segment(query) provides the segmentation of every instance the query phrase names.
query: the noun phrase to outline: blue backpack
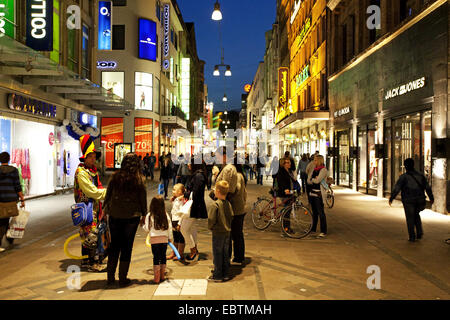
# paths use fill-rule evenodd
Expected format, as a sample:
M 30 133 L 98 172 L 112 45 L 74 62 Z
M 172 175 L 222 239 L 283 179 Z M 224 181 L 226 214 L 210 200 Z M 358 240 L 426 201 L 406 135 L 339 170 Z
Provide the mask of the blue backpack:
M 93 221 L 93 202 L 89 200 L 88 204 L 84 203 L 85 202 L 77 203 L 71 206 L 71 214 L 74 226 L 79 226 L 81 227 L 86 225 L 90 225 Z
M 159 195 L 163 195 L 164 193 L 164 183 L 163 185 L 162 183 L 158 185 L 158 193 Z

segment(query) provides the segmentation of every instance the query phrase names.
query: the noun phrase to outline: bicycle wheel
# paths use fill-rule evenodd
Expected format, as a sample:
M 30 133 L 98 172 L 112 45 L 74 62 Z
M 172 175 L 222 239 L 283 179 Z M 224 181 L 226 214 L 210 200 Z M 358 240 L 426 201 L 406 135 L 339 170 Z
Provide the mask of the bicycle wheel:
M 265 198 L 261 198 L 253 205 L 252 212 L 252 220 L 255 227 L 259 230 L 263 230 L 267 228 L 268 228 L 271 223 L 272 215 L 271 207 L 272 201 Z
M 334 194 L 332 193 L 327 193 L 326 199 L 326 203 L 329 208 L 331 209 L 334 205 Z
M 292 206 L 285 209 L 282 215 L 282 223 L 281 225 L 284 233 L 288 236 L 292 238 L 299 239 L 304 237 L 308 235 L 312 228 L 312 223 L 313 219 L 310 210 L 306 207 L 302 205 L 296 205 L 292 211 Z

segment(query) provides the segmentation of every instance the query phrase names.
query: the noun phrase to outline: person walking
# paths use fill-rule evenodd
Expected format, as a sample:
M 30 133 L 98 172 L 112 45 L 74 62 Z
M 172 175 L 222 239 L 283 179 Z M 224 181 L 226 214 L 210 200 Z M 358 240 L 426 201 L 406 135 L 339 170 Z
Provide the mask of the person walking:
M 143 177 L 139 169 L 140 165 L 138 156 L 134 153 L 127 153 L 123 160 L 120 169 L 113 174 L 108 186 L 104 204 L 106 213 L 109 219 L 109 223 L 111 238 L 107 267 L 107 284 L 112 286 L 115 282 L 115 274 L 119 259 L 120 257 L 119 272 L 119 285 L 122 287 L 129 285 L 132 281 L 127 276 L 131 260 L 133 244 L 139 223 L 143 224 L 147 211 L 147 193 Z
M 166 254 L 168 243 L 168 241 L 173 242 L 172 223 L 170 218 L 165 209 L 165 204 L 164 199 L 160 196 L 156 196 L 151 201 L 148 215 L 146 216 L 145 221 L 144 230 L 150 234 L 150 240 L 153 257 L 153 264 L 154 278 L 152 282 L 155 284 L 165 281 L 165 277 L 166 261 L 167 261 Z
M 103 270 L 95 259 L 96 252 L 96 248 L 91 248 L 88 240 L 92 232 L 97 230 L 98 225 L 105 220 L 101 203 L 105 198 L 107 191 L 101 184 L 98 171 L 96 165 L 96 161 L 101 157 L 101 152 L 95 150 L 94 142 L 90 135 L 84 135 L 80 137 L 80 143 L 82 154 L 80 159 L 80 163 L 75 172 L 74 183 L 74 198 L 76 203 L 83 202 L 87 204 L 93 202 L 93 222 L 89 225 L 80 226 L 80 237 L 83 241 L 82 248 L 82 256 L 88 255 L 88 258 L 82 260 L 81 267 L 94 272 Z
M 207 281 L 218 282 L 226 281 L 230 279 L 228 274 L 230 266 L 230 256 L 229 252 L 230 240 L 231 239 L 230 235 L 233 212 L 232 206 L 228 200 L 226 200 L 229 187 L 228 183 L 222 180 L 215 184 L 214 196 L 218 199 L 213 203 L 211 204 L 208 210 L 208 229 L 212 231 L 212 245 L 214 269 Z
M 10 154 L 6 152 L 2 152 L 0 155 L 0 164 L 1 162 L 0 171 L 0 246 L 4 236 L 5 236 L 9 227 L 10 218 L 19 214 L 17 204 L 20 198 L 20 207 L 25 209 L 25 201 L 20 181 L 18 169 L 9 165 L 10 158 Z M 6 239 L 10 246 L 13 244 L 14 239 L 6 237 Z M 6 250 L 0 247 L 0 253 Z
M 327 233 L 327 225 L 324 207 L 324 199 L 326 199 L 326 190 L 322 184 L 322 180 L 326 179 L 328 172 L 324 165 L 324 158 L 320 155 L 316 155 L 314 158 L 314 170 L 310 172 L 308 177 L 307 182 L 310 186 L 309 187 L 310 202 L 313 214 L 313 223 L 311 232 L 315 234 L 319 218 L 320 220 L 320 234 L 317 236 L 320 238 L 326 237 Z
M 160 178 L 160 182 L 162 182 L 164 186 L 164 199 L 167 200 L 168 190 L 169 183 L 171 178 L 172 178 L 172 172 L 169 160 L 168 158 L 164 158 L 164 159 L 161 165 Z
M 177 181 L 182 184 L 186 186 L 190 175 L 191 173 L 189 169 L 188 158 L 183 155 L 181 155 L 180 158 L 180 164 L 177 173 Z
M 257 178 L 257 184 L 259 185 L 263 185 L 263 178 L 265 169 L 265 165 L 261 160 L 259 155 L 257 158 L 256 170 Z
M 156 158 L 153 151 L 152 151 L 148 161 L 148 164 L 149 174 L 151 178 L 151 180 L 154 180 L 154 171 L 156 163 Z
M 306 193 L 307 180 L 308 176 L 306 169 L 307 169 L 308 163 L 307 155 L 305 154 L 303 154 L 301 159 L 298 164 L 298 169 L 300 177 L 302 190 L 302 193 Z
M 434 198 L 431 187 L 430 187 L 426 178 L 423 174 L 415 170 L 414 165 L 414 161 L 412 158 L 404 159 L 404 165 L 407 172 L 401 175 L 395 185 L 389 201 L 389 206 L 401 191 L 401 200 L 403 204 L 405 213 L 409 237 L 409 241 L 412 242 L 423 237 L 423 229 L 420 216 L 420 212 L 424 210 L 426 202 L 425 191 L 429 198 L 432 205 L 434 202 Z
M 144 173 L 145 179 L 148 179 L 149 174 L 150 176 L 149 167 L 149 163 L 150 157 L 149 153 L 146 153 L 145 157 L 143 158 L 144 168 Z
M 199 253 L 197 245 L 197 230 L 196 219 L 208 219 L 207 210 L 204 196 L 205 192 L 207 178 L 206 175 L 206 171 L 203 164 L 197 164 L 193 163 L 189 165 L 189 170 L 193 173 L 186 187 L 187 191 L 185 195 L 186 198 L 190 198 L 190 194 L 192 193 L 192 198 L 193 202 L 191 208 L 189 217 L 183 217 L 180 229 L 185 240 L 190 249 L 190 254 L 186 259 L 190 261 L 194 260 L 198 255 Z

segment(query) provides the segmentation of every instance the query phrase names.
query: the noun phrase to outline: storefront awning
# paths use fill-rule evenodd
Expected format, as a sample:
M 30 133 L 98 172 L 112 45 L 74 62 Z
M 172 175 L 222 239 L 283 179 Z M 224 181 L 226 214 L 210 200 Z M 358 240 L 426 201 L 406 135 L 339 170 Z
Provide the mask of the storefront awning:
M 134 105 L 87 79 L 83 79 L 80 75 L 71 71 L 65 67 L 58 64 L 40 53 L 5 35 L 0 40 L 0 75 L 10 76 L 15 78 L 24 85 L 31 86 L 35 88 L 39 88 L 46 92 L 56 94 L 65 99 L 69 99 L 88 106 L 94 110 L 103 111 L 115 111 L 122 112 L 134 110 Z M 17 90 L 12 84 L 8 87 L 8 82 L 1 82 L 0 85 L 6 89 Z
M 330 119 L 330 111 L 302 111 L 291 115 L 280 122 L 276 126 L 279 130 L 294 126 L 300 128 L 304 123 L 304 128 L 308 126 L 313 122 L 326 121 Z

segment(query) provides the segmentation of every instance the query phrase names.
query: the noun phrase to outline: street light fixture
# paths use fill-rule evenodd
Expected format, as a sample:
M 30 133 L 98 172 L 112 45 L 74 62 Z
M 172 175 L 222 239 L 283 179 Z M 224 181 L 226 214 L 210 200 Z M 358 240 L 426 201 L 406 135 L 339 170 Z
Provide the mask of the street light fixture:
M 216 65 L 214 69 L 213 75 L 216 76 L 220 76 L 220 73 L 218 65 Z
M 225 93 L 224 95 L 223 100 L 225 103 L 227 101 L 227 97 Z M 225 113 L 226 115 L 226 110 Z
M 225 73 L 225 76 L 231 76 L 232 74 L 231 73 L 231 69 L 230 65 L 227 65 L 226 67 L 227 69 Z
M 222 14 L 220 10 L 220 5 L 218 1 L 217 0 L 214 6 L 214 10 L 212 14 L 212 20 L 218 21 L 222 20 Z

